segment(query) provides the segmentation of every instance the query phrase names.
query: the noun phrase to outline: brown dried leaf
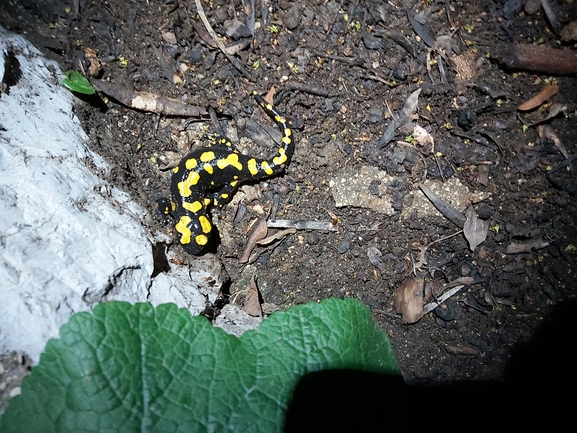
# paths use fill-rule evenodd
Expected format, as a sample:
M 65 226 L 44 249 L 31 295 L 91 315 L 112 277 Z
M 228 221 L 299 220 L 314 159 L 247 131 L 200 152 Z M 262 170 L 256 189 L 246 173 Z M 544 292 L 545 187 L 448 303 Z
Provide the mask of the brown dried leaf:
M 559 89 L 558 86 L 553 84 L 545 86 L 538 94 L 534 96 L 530 99 L 519 106 L 518 109 L 522 111 L 526 111 L 531 110 L 540 106 L 549 100 L 553 96 L 558 93 Z
M 422 268 L 427 265 L 426 253 L 428 249 L 428 246 L 420 246 L 418 247 L 419 251 L 417 255 L 416 260 L 414 264 L 414 268 L 418 270 Z
M 243 310 L 248 314 L 254 317 L 262 317 L 262 312 L 258 287 L 256 283 L 254 275 L 251 280 L 249 291 L 246 296 L 245 300 L 245 304 Z
M 86 47 L 84 50 L 85 57 L 90 63 L 88 70 L 88 74 L 93 77 L 96 77 L 100 75 L 102 70 L 102 66 L 96 51 L 92 48 Z
M 177 43 L 176 37 L 174 32 L 170 32 L 166 31 L 168 32 L 163 32 L 161 35 L 162 39 L 169 44 L 174 45 L 178 44 Z
M 445 285 L 446 281 L 446 277 L 444 273 L 439 271 L 434 271 L 432 275 L 433 279 L 431 286 L 431 294 L 435 299 L 443 293 L 446 289 Z
M 267 102 L 271 104 L 273 104 L 274 95 L 277 93 L 276 90 L 277 89 L 273 86 L 272 86 L 267 93 L 263 98 Z
M 410 278 L 402 282 L 397 289 L 393 303 L 393 305 L 396 310 L 402 317 L 402 322 L 410 324 L 417 322 L 423 315 L 423 292 L 424 278 L 418 278 L 414 279 Z
M 370 263 L 381 271 L 383 271 L 385 265 L 382 259 L 382 254 L 380 250 L 375 247 L 370 247 L 367 249 L 367 253 Z
M 463 227 L 463 232 L 469 244 L 470 250 L 474 251 L 476 247 L 480 244 L 485 241 L 489 227 L 489 223 L 480 219 L 477 215 L 472 205 L 467 208 L 466 215 L 466 220 Z
M 548 247 L 550 245 L 549 242 L 541 240 L 539 237 L 534 239 L 530 239 L 526 241 L 520 242 L 514 241 L 509 244 L 506 249 L 506 254 L 514 254 L 525 253 L 529 252 L 533 250 L 537 250 Z
M 558 136 L 552 126 L 547 124 L 548 125 L 540 125 L 538 128 L 538 133 L 540 138 L 544 138 L 553 141 L 555 145 L 563 155 L 565 158 L 569 158 L 570 155 L 566 149 Z
M 246 243 L 242 254 L 238 261 L 241 263 L 246 263 L 249 259 L 250 255 L 252 251 L 255 247 L 257 241 L 264 239 L 267 235 L 268 231 L 267 226 L 266 219 L 260 217 L 254 224 L 252 228 L 248 234 Z
M 444 289 L 455 287 L 459 285 L 463 285 L 468 286 L 472 284 L 475 280 L 473 277 L 469 277 L 465 276 L 466 277 L 460 277 L 446 284 L 445 285 Z
M 547 115 L 544 118 L 536 120 L 531 123 L 532 126 L 545 122 L 555 117 L 560 113 L 564 113 L 567 118 L 568 115 L 567 110 L 568 106 L 558 103 L 554 103 L 549 107 L 549 111 Z
M 296 229 L 292 228 L 288 228 L 290 229 L 281 230 L 274 233 L 272 235 L 262 239 L 256 242 L 258 245 L 267 245 L 272 243 L 273 242 L 281 240 L 287 235 L 296 233 Z M 268 227 L 268 222 L 267 225 Z

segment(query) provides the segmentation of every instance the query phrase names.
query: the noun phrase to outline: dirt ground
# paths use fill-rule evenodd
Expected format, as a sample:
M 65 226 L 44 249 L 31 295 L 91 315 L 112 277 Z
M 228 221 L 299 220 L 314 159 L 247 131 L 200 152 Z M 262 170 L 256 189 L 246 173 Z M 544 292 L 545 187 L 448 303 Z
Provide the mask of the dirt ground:
M 233 202 L 211 214 L 222 241 L 212 248 L 232 279 L 223 300 L 242 303 L 250 275 L 256 275 L 263 300 L 281 308 L 331 297 L 354 297 L 368 305 L 394 345 L 407 383 L 442 383 L 467 380 L 502 380 L 513 349 L 528 341 L 556 305 L 575 298 L 576 218 L 574 172 L 559 148 L 559 141 L 570 155 L 577 153 L 576 105 L 577 83 L 573 76 L 554 76 L 505 69 L 493 56 L 511 42 L 572 49 L 571 43 L 560 43 L 542 9 L 531 10 L 531 2 L 484 1 L 279 1 L 255 2 L 255 28 L 245 14 L 244 2 L 216 0 L 202 3 L 208 20 L 227 45 L 241 44 L 232 55 L 247 71 L 242 73 L 218 50 L 200 19 L 194 1 L 80 1 L 80 8 L 61 1 L 27 1 L 1 2 L 0 24 L 12 31 L 23 34 L 66 69 L 90 69 L 90 50 L 101 63 L 91 62 L 97 77 L 126 91 L 146 91 L 214 110 L 219 126 L 208 118 L 168 116 L 136 110 L 109 99 L 105 107 L 79 101 L 76 111 L 91 139 L 91 147 L 114 167 L 107 178 L 150 212 L 145 218 L 151 230 L 173 233 L 157 213 L 155 200 L 169 193 L 171 168 L 194 146 L 202 145 L 202 134 L 222 128 L 241 152 L 267 158 L 275 153 L 275 126 L 259 112 L 251 94 L 276 88 L 275 105 L 290 120 L 297 147 L 284 175 L 242 188 Z M 485 198 L 472 206 L 488 236 L 473 252 L 458 225 L 439 215 L 426 217 L 410 207 L 424 179 L 439 184 L 455 179 Z M 413 324 L 405 324 L 392 304 L 399 285 L 410 278 L 424 278 L 427 288 L 469 276 L 468 285 L 442 305 Z M 390 197 L 393 210 L 390 215 L 361 207 L 336 207 L 330 182 L 341 172 L 354 173 L 367 166 L 379 168 L 395 179 L 386 185 L 365 185 L 373 195 Z M 334 230 L 298 230 L 258 256 L 251 265 L 239 263 L 250 221 L 270 213 L 269 220 L 328 221 Z M 388 140 L 384 134 L 411 95 L 419 88 L 418 107 Z M 516 109 L 548 85 L 558 85 L 559 92 L 531 111 Z M 562 25 L 575 19 L 577 2 L 558 2 L 555 10 Z M 422 127 L 434 140 L 434 145 L 419 143 L 409 125 Z M 179 251 L 180 259 L 169 266 L 184 266 L 195 257 L 186 255 L 175 241 L 166 247 Z M 538 124 L 555 104 L 565 109 L 555 116 Z

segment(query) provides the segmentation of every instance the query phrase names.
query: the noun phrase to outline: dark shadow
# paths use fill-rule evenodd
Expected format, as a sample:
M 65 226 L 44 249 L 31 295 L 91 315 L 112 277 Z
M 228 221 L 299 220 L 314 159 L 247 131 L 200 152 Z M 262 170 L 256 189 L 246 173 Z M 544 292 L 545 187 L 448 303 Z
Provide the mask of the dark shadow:
M 156 277 L 159 273 L 163 272 L 166 273 L 170 271 L 170 264 L 166 255 L 166 244 L 161 242 L 162 243 L 152 243 L 152 251 L 154 267 L 151 277 L 152 278 Z
M 107 113 L 108 107 L 102 98 L 96 93 L 89 95 L 77 92 L 71 90 L 71 93 L 77 98 L 99 109 L 100 113 Z
M 408 386 L 401 377 L 349 370 L 322 371 L 307 375 L 298 383 L 287 413 L 284 432 L 368 432 L 379 431 L 459 432 L 532 431 L 550 431 L 565 430 L 575 400 L 576 368 L 573 364 L 577 357 L 571 354 L 576 340 L 577 322 L 576 302 L 572 301 L 559 305 L 529 342 L 515 350 L 507 369 L 505 382 L 459 382 L 435 386 Z

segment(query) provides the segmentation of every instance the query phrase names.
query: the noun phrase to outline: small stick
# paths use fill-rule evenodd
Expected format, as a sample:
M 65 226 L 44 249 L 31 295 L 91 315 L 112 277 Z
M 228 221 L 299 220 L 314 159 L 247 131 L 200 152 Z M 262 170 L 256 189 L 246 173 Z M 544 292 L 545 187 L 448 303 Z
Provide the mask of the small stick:
M 183 101 L 147 92 L 137 92 L 127 88 L 112 84 L 102 80 L 92 79 L 91 83 L 100 91 L 124 105 L 131 108 L 154 113 L 171 116 L 196 117 L 204 117 L 208 116 L 208 112 L 205 107 L 194 106 L 184 103 Z
M 577 58 L 572 50 L 564 49 L 555 49 L 547 47 L 522 44 L 501 44 L 497 48 L 492 57 L 499 62 L 503 63 L 506 67 L 518 70 L 523 70 L 538 73 L 557 75 L 564 75 L 577 73 Z
M 441 295 L 436 302 L 432 302 L 427 304 L 423 307 L 423 316 L 436 308 L 463 288 L 467 285 L 459 285 L 449 290 Z
M 199 15 L 208 32 L 218 47 L 221 51 L 227 58 L 241 73 L 247 79 L 251 80 L 251 76 L 250 74 L 238 59 L 228 53 L 226 48 L 210 24 L 205 14 L 200 0 L 195 0 L 195 1 Z
M 278 219 L 274 221 L 267 221 L 267 226 L 270 228 L 292 228 L 300 230 L 316 230 L 337 231 L 331 222 L 315 221 L 304 221 L 284 220 Z
M 327 97 L 330 95 L 328 91 L 321 87 L 311 84 L 302 83 L 290 81 L 285 84 L 285 89 L 295 90 L 303 92 L 320 96 Z

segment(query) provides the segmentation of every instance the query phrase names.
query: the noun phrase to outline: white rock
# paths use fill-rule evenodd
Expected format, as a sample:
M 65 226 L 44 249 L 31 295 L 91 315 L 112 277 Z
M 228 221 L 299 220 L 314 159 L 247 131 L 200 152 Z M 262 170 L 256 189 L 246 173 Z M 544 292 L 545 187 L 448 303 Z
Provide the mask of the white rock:
M 16 84 L 0 95 L 0 355 L 15 350 L 25 351 L 35 364 L 48 339 L 57 337 L 59 328 L 76 312 L 89 311 L 100 301 L 123 300 L 130 302 L 150 301 L 154 304 L 173 302 L 197 315 L 206 308 L 207 300 L 214 301 L 226 276 L 221 264 L 215 258 L 192 261 L 197 267 L 174 266 L 170 273 L 151 278 L 153 271 L 152 245 L 140 222 L 148 217 L 146 212 L 134 203 L 127 194 L 110 186 L 89 170 L 86 161 L 107 171 L 106 161 L 86 148 L 87 138 L 72 110 L 73 96 L 61 83 L 63 75 L 56 63 L 47 60 L 22 37 L 8 33 L 0 27 L 0 80 L 4 75 L 4 56 L 9 50 L 14 53 L 20 64 L 22 76 Z
M 142 227 L 130 216 L 130 212 L 146 213 L 132 204 L 126 194 L 108 186 L 87 168 L 82 160 L 89 160 L 101 168 L 106 166 L 103 160 L 85 148 L 87 138 L 72 111 L 72 95 L 61 85 L 62 73 L 55 63 L 45 60 L 37 50 L 21 37 L 9 34 L 0 28 L 0 46 L 1 58 L 10 49 L 19 61 L 22 75 L 19 81 L 0 97 L 0 284 L 2 299 L 0 303 L 0 352 L 23 350 L 36 362 L 47 340 L 58 335 L 58 329 L 75 312 L 88 310 L 98 301 L 115 298 L 132 301 L 146 301 L 153 265 L 150 244 Z M 121 214 L 111 203 L 112 199 L 125 211 Z M 110 296 L 111 289 L 116 296 Z

